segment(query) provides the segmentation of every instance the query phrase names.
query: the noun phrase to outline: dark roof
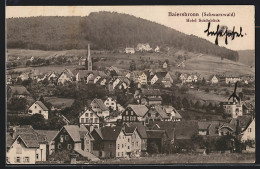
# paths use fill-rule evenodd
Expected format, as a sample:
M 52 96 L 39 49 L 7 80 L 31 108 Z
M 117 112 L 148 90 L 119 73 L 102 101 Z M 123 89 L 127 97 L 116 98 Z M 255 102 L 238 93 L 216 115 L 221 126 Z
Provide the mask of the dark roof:
M 21 138 L 24 143 L 26 147 L 31 148 L 35 148 L 39 147 L 39 143 L 38 138 L 36 134 L 32 134 L 32 133 L 30 134 L 21 134 L 17 136 L 16 140 L 20 138 Z
M 100 133 L 102 134 L 102 138 L 103 140 L 107 140 L 116 141 L 119 134 L 122 128 L 123 127 L 118 126 L 114 127 L 106 126 L 107 127 L 103 127 L 99 129 L 96 129 L 101 131 Z
M 152 138 L 153 139 L 158 138 L 156 139 L 162 138 L 164 133 L 165 133 L 165 130 L 148 130 L 146 131 L 147 133 L 148 138 Z
M 157 76 L 158 80 L 157 79 L 156 83 L 161 83 L 164 77 L 166 76 L 167 72 L 158 72 L 154 74 Z
M 39 105 L 44 111 L 48 111 L 48 108 L 40 101 L 36 101 L 35 103 Z
M 56 130 L 36 130 L 34 131 L 42 135 L 46 136 L 47 141 L 50 143 L 55 137 L 58 133 L 60 131 Z
M 181 121 L 177 123 L 176 122 L 175 131 L 175 139 L 190 139 L 194 134 L 198 134 L 198 122 L 194 120 L 187 120 L 185 121 Z
M 143 139 L 147 139 L 147 135 L 146 131 L 148 128 L 141 123 L 139 122 L 135 122 L 131 123 L 128 123 L 125 125 L 133 127 L 137 127 L 137 129 L 139 133 L 141 138 Z
M 130 127 L 126 126 L 124 131 L 127 133 L 133 133 L 135 131 L 136 127 Z
M 149 122 L 150 123 L 146 126 L 149 126 L 147 127 L 153 130 L 165 130 L 170 139 L 173 139 L 174 137 L 174 130 L 176 122 L 170 121 L 153 121 Z
M 142 94 L 145 96 L 151 96 L 158 95 L 156 96 L 161 95 L 161 93 L 159 89 L 142 89 Z
M 14 140 L 11 136 L 9 132 L 7 132 L 6 135 L 6 145 L 7 147 L 11 147 L 11 145 L 12 145 Z
M 24 95 L 29 95 L 30 94 L 24 86 L 9 86 L 10 89 L 13 94 Z

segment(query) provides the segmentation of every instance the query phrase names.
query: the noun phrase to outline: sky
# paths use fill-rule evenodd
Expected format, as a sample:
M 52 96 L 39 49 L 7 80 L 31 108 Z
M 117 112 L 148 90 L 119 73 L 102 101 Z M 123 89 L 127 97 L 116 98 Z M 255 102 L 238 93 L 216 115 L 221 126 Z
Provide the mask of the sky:
M 219 45 L 234 50 L 255 50 L 255 11 L 254 6 L 247 5 L 236 5 L 214 6 L 205 6 L 207 5 L 199 6 L 188 6 L 190 5 L 182 6 L 170 6 L 165 6 L 6 6 L 6 18 L 17 17 L 46 16 L 88 16 L 90 12 L 106 11 L 122 13 L 128 14 L 155 22 L 172 28 L 189 35 L 191 34 L 208 40 L 214 43 L 216 36 L 208 36 L 204 32 L 207 28 L 209 22 L 199 22 L 199 19 L 219 19 L 221 22 L 211 22 L 210 31 L 215 31 L 218 24 L 221 26 L 224 25 L 229 29 L 233 30 L 233 26 L 235 31 L 240 32 L 240 27 L 242 27 L 242 31 L 243 37 L 235 37 L 235 40 L 228 39 L 228 43 L 227 46 L 224 42 L 224 38 L 219 38 Z M 200 16 L 192 16 L 188 17 L 182 16 L 169 16 L 169 12 L 175 13 L 198 13 Z M 210 13 L 221 13 L 225 14 L 230 13 L 235 13 L 234 17 L 230 16 L 202 16 L 203 12 Z M 198 22 L 186 22 L 186 19 L 196 19 Z

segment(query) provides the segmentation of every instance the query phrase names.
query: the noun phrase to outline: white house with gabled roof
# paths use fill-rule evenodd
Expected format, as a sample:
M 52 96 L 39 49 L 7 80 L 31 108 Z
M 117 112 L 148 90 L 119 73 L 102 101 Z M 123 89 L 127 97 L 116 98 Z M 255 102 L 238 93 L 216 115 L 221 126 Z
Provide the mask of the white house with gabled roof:
M 44 115 L 42 116 L 46 119 L 48 119 L 48 108 L 40 101 L 36 101 L 29 107 L 28 112 L 28 114 L 32 115 L 35 114 L 39 114 Z

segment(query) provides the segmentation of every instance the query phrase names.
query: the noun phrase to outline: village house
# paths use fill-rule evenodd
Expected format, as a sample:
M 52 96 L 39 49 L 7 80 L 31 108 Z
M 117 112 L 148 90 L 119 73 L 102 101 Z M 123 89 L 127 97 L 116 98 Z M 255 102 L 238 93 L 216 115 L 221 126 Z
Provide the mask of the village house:
M 128 145 L 126 145 L 128 151 L 125 152 L 129 152 L 129 148 L 130 150 L 129 157 L 140 157 L 141 152 L 141 148 L 142 140 L 140 135 L 137 129 L 137 127 L 132 127 L 124 126 L 123 131 L 125 132 Z
M 246 140 L 250 140 L 255 141 L 255 119 L 254 119 L 249 123 L 250 124 L 246 126 L 248 127 L 245 127 L 241 134 L 242 135 L 241 140 L 243 142 L 248 141 Z
M 163 106 L 164 111 L 166 112 L 170 119 L 168 120 L 173 121 L 181 121 L 182 119 L 182 117 L 179 113 L 174 107 L 170 106 Z
M 109 110 L 107 106 L 106 108 L 106 106 L 101 99 L 99 99 L 95 98 L 91 103 L 90 106 L 93 111 L 96 112 L 99 117 L 105 117 L 109 116 Z
M 91 133 L 91 134 L 95 141 L 93 144 L 93 154 L 101 158 L 113 158 L 117 156 L 116 151 L 117 142 L 116 142 L 120 132 L 122 131 L 122 127 L 117 126 L 115 127 L 106 126 L 98 129 L 94 129 Z
M 144 115 L 148 112 L 148 108 L 144 105 L 137 105 L 129 104 L 126 108 L 122 113 L 122 121 L 125 122 L 135 122 L 140 121 L 144 122 L 145 120 Z
M 153 50 L 157 53 L 161 51 L 160 50 L 159 46 L 155 46 L 157 47 Z
M 58 74 L 56 72 L 52 72 L 48 74 L 47 77 L 48 81 L 52 82 L 56 81 L 57 77 L 58 79 Z
M 125 53 L 128 54 L 134 54 L 135 52 L 134 48 L 125 48 Z
M 146 105 L 153 105 L 160 104 L 158 105 L 162 104 L 162 100 L 161 93 L 159 89 L 142 89 L 142 93 L 141 104 Z
M 139 43 L 136 48 L 136 51 L 145 52 L 151 51 L 152 49 L 149 44 L 150 43 L 144 43 L 146 44 Z
M 139 81 L 138 81 L 141 85 L 145 85 L 148 84 L 148 78 L 150 78 L 149 72 L 147 71 L 146 71 L 142 72 L 142 73 L 139 77 Z
M 115 111 L 116 109 L 117 111 L 117 102 L 115 98 L 109 97 L 104 101 L 104 105 L 108 108 L 110 108 Z
M 168 63 L 166 62 L 164 62 L 162 66 L 163 69 L 167 69 L 168 67 Z
M 209 79 L 211 84 L 217 84 L 219 81 L 217 76 L 216 75 L 212 75 L 212 77 L 211 75 Z
M 7 163 L 12 164 L 34 164 L 39 161 L 46 161 L 47 157 L 47 146 L 46 137 L 37 133 L 33 130 L 32 126 L 16 126 L 11 129 L 11 132 L 7 132 L 6 138 L 7 140 L 7 146 L 6 159 Z
M 162 130 L 166 132 L 169 140 L 170 140 L 171 144 L 175 143 L 174 142 L 174 137 L 175 125 L 176 123 L 172 121 L 151 121 L 148 125 L 147 123 L 147 128 L 148 126 L 149 130 Z
M 166 140 L 167 142 L 168 137 L 167 132 L 166 134 L 165 130 L 146 130 L 147 136 L 147 152 L 150 153 L 161 153 L 164 145 L 165 145 Z M 157 149 L 158 147 L 158 152 L 154 152 L 154 149 L 153 145 L 156 145 Z
M 70 152 L 71 153 L 76 153 L 81 156 L 87 158 L 91 160 L 96 159 L 98 158 L 91 153 L 91 152 L 94 139 L 92 137 L 89 137 L 89 132 L 87 128 L 83 125 L 77 126 L 79 125 L 67 125 L 62 127 L 54 139 L 55 145 L 55 153 L 60 152 L 65 150 Z
M 57 84 L 59 85 L 63 85 L 67 82 L 72 82 L 73 80 L 74 75 L 69 69 L 65 69 L 59 76 L 57 79 Z
M 170 74 L 169 72 L 158 72 L 152 77 L 151 81 L 151 85 L 156 84 L 161 84 L 165 87 L 171 87 L 172 82 L 173 84 L 173 79 Z
M 81 57 L 79 60 L 78 65 L 81 66 L 85 66 L 86 58 Z
M 7 93 L 9 94 L 7 95 L 11 97 L 9 98 L 24 98 L 29 96 L 30 94 L 27 89 L 23 86 L 8 86 Z
M 48 119 L 48 115 L 49 111 L 47 107 L 40 101 L 36 101 L 29 107 L 28 112 L 28 114 L 31 115 L 35 114 L 39 114 L 44 115 L 42 116 L 46 119 Z
M 226 84 L 233 84 L 239 81 L 241 81 L 241 78 L 236 76 L 226 76 L 225 79 Z
M 119 158 L 125 158 L 130 157 L 131 151 L 131 134 L 127 134 L 123 128 L 122 128 L 116 140 L 116 157 Z
M 94 111 L 89 107 L 90 108 L 85 107 L 85 110 L 80 114 L 79 119 L 79 123 L 80 125 L 89 126 L 93 126 L 93 128 L 99 128 L 100 126 L 100 121 L 99 117 L 95 111 Z
M 140 136 L 141 142 L 141 152 L 146 152 L 147 150 L 147 135 L 146 130 L 148 130 L 148 128 L 141 123 L 143 122 L 132 122 L 130 123 L 125 123 L 123 127 L 129 127 L 136 128 L 136 129 Z
M 31 58 L 29 59 L 31 62 L 35 59 L 34 58 L 32 55 Z
M 144 118 L 145 118 L 145 122 L 148 123 L 151 121 L 169 121 L 170 119 L 170 117 L 162 107 L 163 106 L 157 105 L 153 105 L 155 106 L 151 106 L 148 111 L 145 115 Z
M 232 118 L 237 118 L 238 116 L 242 116 L 243 114 L 242 108 L 242 104 L 238 102 L 221 102 L 222 105 L 224 109 L 224 113 L 228 114 L 232 116 Z
M 23 81 L 30 79 L 29 78 L 29 74 L 26 72 L 22 72 L 24 73 L 20 74 L 18 78 L 19 78 Z
M 35 132 L 46 137 L 47 145 L 48 150 L 46 151 L 48 151 L 47 154 L 50 155 L 55 152 L 55 144 L 54 139 L 56 135 L 57 135 L 59 131 L 57 130 L 35 130 Z M 48 160 L 48 157 L 47 158 Z

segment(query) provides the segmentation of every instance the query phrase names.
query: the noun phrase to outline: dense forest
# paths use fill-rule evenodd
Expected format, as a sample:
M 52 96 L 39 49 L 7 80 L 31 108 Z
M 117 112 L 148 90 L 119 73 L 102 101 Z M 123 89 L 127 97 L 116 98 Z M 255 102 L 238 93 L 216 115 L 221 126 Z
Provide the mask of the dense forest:
M 51 50 L 82 49 L 87 48 L 87 44 L 90 43 L 93 49 L 102 50 L 113 50 L 126 47 L 135 47 L 139 43 L 149 43 L 152 48 L 158 45 L 162 48 L 167 47 L 182 49 L 193 52 L 197 52 L 214 55 L 237 61 L 239 57 L 237 52 L 216 45 L 204 39 L 191 35 L 184 34 L 166 26 L 140 18 L 125 14 L 121 14 L 114 12 L 95 12 L 85 17 L 68 17 L 48 16 L 44 16 L 25 18 L 11 18 L 7 19 L 7 44 L 8 48 L 19 48 L 30 49 Z

